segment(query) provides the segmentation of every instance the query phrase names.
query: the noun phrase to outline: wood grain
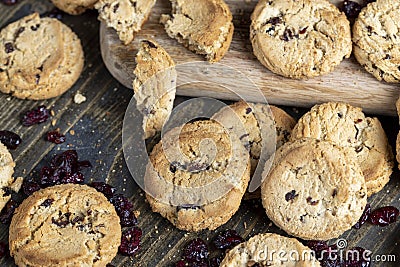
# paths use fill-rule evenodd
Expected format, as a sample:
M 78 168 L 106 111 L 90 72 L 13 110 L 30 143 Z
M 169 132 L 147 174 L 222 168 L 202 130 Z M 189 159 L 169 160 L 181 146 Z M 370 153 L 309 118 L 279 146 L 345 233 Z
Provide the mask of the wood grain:
M 272 73 L 259 63 L 252 53 L 252 48 L 249 38 L 249 31 L 250 15 L 253 10 L 257 0 L 246 1 L 240 0 L 227 0 L 234 17 L 235 31 L 230 50 L 220 63 L 237 69 L 251 79 L 262 91 L 269 103 L 276 104 L 309 107 L 317 103 L 325 102 L 333 100 L 345 102 L 362 107 L 365 111 L 370 113 L 395 115 L 395 101 L 399 95 L 399 85 L 380 82 L 367 72 L 358 64 L 353 56 L 349 59 L 344 60 L 333 72 L 316 78 L 305 80 L 293 80 Z M 160 15 L 171 13 L 169 1 L 158 1 L 148 21 L 133 43 L 127 46 L 123 45 L 119 40 L 115 31 L 101 23 L 100 30 L 102 55 L 106 66 L 114 77 L 127 87 L 132 88 L 133 72 L 135 65 L 135 57 L 139 41 L 148 38 L 153 38 L 164 47 L 178 64 L 193 61 L 204 61 L 203 58 L 189 51 L 176 41 L 168 37 L 163 27 L 159 22 Z M 234 92 L 230 91 L 220 91 L 217 87 L 203 85 L 195 90 L 178 87 L 177 94 L 187 96 L 213 96 L 221 99 L 238 100 L 238 95 L 244 95 L 247 101 L 258 101 L 258 95 L 248 92 L 247 88 L 237 87 Z M 189 70 L 193 73 L 190 78 L 195 79 L 196 67 L 194 66 Z M 331 0 L 334 4 L 338 5 L 343 1 L 337 0 Z M 226 77 L 234 80 L 236 77 Z M 215 77 L 216 84 L 219 77 Z
M 211 244 L 211 240 L 219 230 L 234 229 L 246 239 L 258 233 L 273 232 L 285 234 L 274 226 L 267 217 L 259 201 L 243 201 L 239 210 L 227 224 L 214 231 L 202 231 L 198 233 L 188 233 L 178 230 L 159 215 L 153 213 L 144 198 L 143 192 L 132 179 L 124 160 L 121 141 L 122 124 L 125 111 L 133 94 L 132 90 L 127 89 L 112 77 L 104 65 L 100 53 L 97 14 L 92 10 L 80 16 L 64 16 L 63 22 L 72 27 L 81 39 L 85 52 L 85 68 L 78 82 L 62 96 L 47 101 L 30 101 L 17 99 L 0 93 L 0 130 L 10 130 L 19 134 L 24 140 L 17 150 L 11 151 L 16 163 L 15 175 L 27 178 L 38 177 L 42 167 L 48 164 L 53 155 L 68 149 L 77 149 L 80 159 L 89 159 L 93 166 L 90 170 L 85 170 L 86 181 L 106 181 L 117 187 L 118 192 L 127 195 L 133 202 L 136 210 L 140 211 L 139 224 L 143 231 L 142 247 L 139 253 L 133 257 L 117 256 L 111 264 L 120 267 L 157 267 L 172 266 L 179 258 L 184 244 L 193 238 L 199 237 Z M 397 262 L 376 263 L 372 266 L 396 267 L 400 265 L 400 222 L 384 228 L 365 224 L 360 230 L 350 230 L 341 236 L 348 240 L 349 246 L 361 246 L 371 250 L 376 254 L 394 254 L 397 258 Z M 16 6 L 8 7 L 0 4 L 0 28 L 17 19 L 34 11 L 43 13 L 53 8 L 49 0 L 23 0 Z M 388 205 L 400 206 L 399 172 L 395 171 L 390 182 L 383 191 L 368 199 L 373 208 Z M 21 114 L 42 104 L 50 108 L 56 113 L 51 119 L 57 120 L 53 127 L 50 122 L 25 128 L 20 122 Z M 399 129 L 396 117 L 379 116 L 391 143 L 394 148 L 396 134 Z M 67 143 L 55 145 L 44 140 L 45 133 L 56 128 L 67 135 Z M 0 241 L 7 242 L 9 226 L 0 224 Z M 78 105 L 73 102 L 73 97 L 77 91 L 86 96 L 88 101 Z M 304 109 L 284 107 L 286 111 L 297 118 L 307 110 Z M 0 259 L 0 266 L 15 267 L 14 261 L 11 257 Z M 12 197 L 21 201 L 24 197 L 22 193 Z M 178 97 L 175 104 L 185 101 L 188 98 Z M 73 136 L 70 132 L 71 128 L 76 132 Z M 249 5 L 243 0 L 243 5 Z

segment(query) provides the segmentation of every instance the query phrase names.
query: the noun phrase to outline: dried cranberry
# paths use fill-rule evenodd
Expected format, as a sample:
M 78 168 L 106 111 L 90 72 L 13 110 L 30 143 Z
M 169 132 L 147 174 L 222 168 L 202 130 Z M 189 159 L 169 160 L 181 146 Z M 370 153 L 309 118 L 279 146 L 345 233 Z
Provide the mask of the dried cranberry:
M 369 218 L 369 222 L 375 225 L 377 225 L 382 226 L 380 227 L 386 226 L 394 222 L 396 222 L 397 218 L 399 215 L 399 211 L 396 207 L 390 206 L 385 206 L 387 207 L 382 207 L 373 211 L 370 215 Z
M 119 248 L 119 252 L 124 255 L 129 256 L 133 256 L 140 248 L 140 242 L 142 234 L 142 233 L 141 229 L 137 227 L 133 227 L 126 230 L 122 233 L 121 242 L 121 244 Z
M 110 185 L 103 182 L 93 182 L 88 185 L 94 188 L 98 191 L 102 193 L 109 199 L 110 199 L 113 197 L 116 190 L 115 188 Z
M 49 131 L 46 136 L 46 140 L 52 142 L 56 144 L 60 144 L 65 142 L 66 140 L 65 135 L 62 134 L 58 131 Z
M 44 14 L 44 16 L 57 19 L 60 20 L 62 19 L 64 14 L 65 14 L 64 12 L 57 8 L 54 8 L 48 12 Z
M 9 6 L 17 4 L 18 0 L 2 0 L 2 3 Z
M 54 201 L 54 199 L 47 199 L 39 206 L 42 206 L 46 208 L 51 206 Z
M 0 221 L 1 223 L 6 224 L 10 223 L 15 210 L 18 206 L 19 204 L 12 199 L 10 199 L 7 203 L 5 207 L 3 209 L 0 214 Z
M 41 189 L 40 185 L 36 182 L 27 180 L 23 182 L 23 187 L 22 185 L 23 191 L 27 196 L 28 196 L 37 191 Z
M 371 212 L 371 209 L 370 204 L 367 204 L 359 220 L 353 227 L 353 228 L 358 229 L 360 229 L 363 224 L 365 224 L 365 223 L 368 219 Z
M 315 252 L 316 252 L 316 255 L 321 255 L 319 254 L 323 251 L 326 251 L 328 249 L 328 245 L 325 241 L 311 240 L 312 241 L 308 241 L 306 244 L 309 248 Z
M 217 249 L 230 249 L 239 244 L 243 242 L 245 240 L 240 236 L 239 236 L 235 230 L 229 230 L 229 229 L 221 232 L 214 238 L 213 243 Z
M 222 261 L 224 257 L 224 255 L 219 255 L 221 256 L 214 257 L 209 260 L 209 267 L 218 267 L 220 266 Z
M 352 18 L 356 18 L 361 11 L 362 7 L 361 5 L 356 2 L 352 1 L 344 1 L 343 3 L 342 10 L 345 14 L 347 17 Z
M 366 267 L 370 266 L 371 261 L 370 252 L 360 247 L 355 247 L 346 251 L 346 259 L 343 264 L 344 267 Z
M 209 254 L 208 248 L 206 244 L 202 239 L 198 238 L 190 241 L 183 250 L 182 257 L 185 261 L 192 262 L 200 262 L 207 259 Z
M 175 265 L 177 267 L 187 267 L 188 266 L 186 262 L 182 260 L 178 261 Z
M 33 126 L 31 125 L 42 123 L 47 121 L 50 116 L 50 112 L 49 111 L 44 105 L 40 106 L 36 109 L 29 111 L 23 116 L 22 120 L 22 124 L 25 126 Z
M 12 43 L 11 42 L 7 42 L 6 44 L 5 42 L 5 52 L 8 53 L 12 53 L 14 51 L 14 47 Z
M 134 213 L 133 206 L 133 204 L 124 196 L 120 194 L 118 194 L 110 198 L 110 202 L 115 206 L 116 211 L 120 218 L 120 222 L 122 226 L 133 226 L 137 224 L 137 219 Z
M 21 139 L 19 135 L 13 132 L 5 130 L 1 131 L 0 132 L 0 142 L 4 144 L 8 149 L 16 149 L 21 142 Z
M 8 255 L 8 245 L 6 243 L 2 242 L 0 242 L 0 259 L 4 257 L 7 253 Z
M 297 195 L 295 190 L 293 190 L 285 194 L 285 200 L 288 201 L 293 200 L 294 198 L 298 196 L 298 193 Z

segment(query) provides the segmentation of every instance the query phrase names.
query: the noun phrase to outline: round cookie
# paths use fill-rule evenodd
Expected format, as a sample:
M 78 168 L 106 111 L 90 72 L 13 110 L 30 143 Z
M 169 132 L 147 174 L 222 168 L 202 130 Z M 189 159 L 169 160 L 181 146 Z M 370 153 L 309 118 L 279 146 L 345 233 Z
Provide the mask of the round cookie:
M 65 184 L 51 187 L 37 191 L 23 201 L 21 205 L 17 208 L 12 220 L 9 231 L 9 240 L 10 254 L 15 258 L 15 263 L 19 266 L 104 266 L 112 260 L 117 253 L 121 238 L 120 220 L 113 206 L 102 193 L 98 192 L 94 189 L 85 185 Z
M 73 15 L 77 15 L 81 14 L 87 10 L 93 8 L 94 4 L 99 0 L 51 0 L 54 5 L 61 10 L 69 14 Z
M 296 238 L 290 238 L 271 233 L 266 233 L 254 236 L 247 241 L 238 245 L 229 251 L 221 263 L 220 267 L 249 267 L 258 264 L 257 266 L 275 266 L 298 267 L 317 267 L 321 265 L 316 259 L 311 249 L 303 245 Z M 281 250 L 283 254 L 278 254 Z
M 242 198 L 246 190 L 250 177 L 250 166 L 248 153 L 236 135 L 230 134 L 218 123 L 212 120 L 204 120 L 185 124 L 182 128 L 178 127 L 169 131 L 163 136 L 162 141 L 155 146 L 152 151 L 144 180 L 148 201 L 153 211 L 159 213 L 179 229 L 190 231 L 197 231 L 208 228 L 212 230 L 227 222 L 238 209 Z
M 291 235 L 308 240 L 326 240 L 338 237 L 356 223 L 362 214 L 367 202 L 367 192 L 364 177 L 358 164 L 355 160 L 354 151 L 335 145 L 329 142 L 306 138 L 287 143 L 278 150 L 272 168 L 264 180 L 261 188 L 262 202 L 268 216 L 276 225 Z
M 309 137 L 332 142 L 340 146 L 352 148 L 356 153 L 356 158 L 364 175 L 368 191 L 368 196 L 379 191 L 388 183 L 394 164 L 392 151 L 387 139 L 386 135 L 378 119 L 366 117 L 360 108 L 341 103 L 328 102 L 314 107 L 300 119 L 291 134 L 291 141 L 305 137 Z
M 250 36 L 254 54 L 263 65 L 273 72 L 286 77 L 298 79 L 313 77 L 331 72 L 343 59 L 350 57 L 352 47 L 350 25 L 345 15 L 332 4 L 325 0 L 276 0 L 272 1 L 260 0 L 257 5 L 251 17 Z
M 161 22 L 165 25 L 165 29 L 168 35 L 181 43 L 190 50 L 201 55 L 205 55 L 208 62 L 219 62 L 224 56 L 229 49 L 232 39 L 234 30 L 234 26 L 232 21 L 233 17 L 228 5 L 222 0 L 171 0 L 172 6 L 172 15 L 162 15 Z
M 3 209 L 6 204 L 11 198 L 11 194 L 5 190 L 6 187 L 10 187 L 14 181 L 13 176 L 15 164 L 12 157 L 7 148 L 0 142 L 0 211 Z
M 60 95 L 66 91 L 76 82 L 83 68 L 84 60 L 82 47 L 79 39 L 71 29 L 56 19 L 48 18 L 40 18 L 38 14 L 34 13 L 6 26 L 0 33 L 0 91 L 24 99 L 26 98 L 35 100 L 52 98 Z
M 358 62 L 370 73 L 376 77 L 379 81 L 383 80 L 387 82 L 398 83 L 400 80 L 400 45 L 398 41 L 400 38 L 400 26 L 397 21 L 400 16 L 400 2 L 389 0 L 379 0 L 369 4 L 361 11 L 353 26 L 353 45 L 354 54 Z

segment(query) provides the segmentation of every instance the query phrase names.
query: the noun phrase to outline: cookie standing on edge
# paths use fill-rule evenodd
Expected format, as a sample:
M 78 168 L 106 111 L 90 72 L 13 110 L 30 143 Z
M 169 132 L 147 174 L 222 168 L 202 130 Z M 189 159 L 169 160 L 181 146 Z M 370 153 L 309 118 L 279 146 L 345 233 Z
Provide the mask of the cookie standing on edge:
M 272 168 L 266 177 L 261 188 L 262 202 L 268 216 L 276 225 L 291 235 L 307 240 L 326 240 L 338 237 L 353 226 L 361 216 L 367 203 L 367 192 L 364 178 L 359 165 L 355 159 L 354 151 L 335 145 L 329 142 L 308 138 L 286 143 L 277 151 Z
M 250 37 L 253 47 L 254 54 L 263 65 L 273 72 L 286 77 L 298 79 L 313 77 L 325 74 L 332 71 L 343 59 L 350 57 L 352 47 L 350 25 L 345 15 L 332 4 L 325 0 L 275 0 L 271 1 L 265 0 L 260 0 L 251 16 Z
M 314 256 L 313 251 L 299 242 L 296 238 L 290 238 L 271 233 L 267 233 L 265 234 L 259 234 L 251 238 L 247 241 L 238 245 L 229 251 L 221 263 L 220 267 L 244 267 L 253 266 L 258 263 L 258 266 L 274 266 L 297 267 L 318 267 L 321 265 Z M 281 250 L 285 255 L 280 254 Z
M 38 100 L 52 98 L 60 95 L 72 87 L 79 77 L 84 64 L 84 59 L 82 47 L 79 39 L 71 29 L 56 19 L 48 18 L 40 18 L 39 14 L 35 13 L 10 24 L 1 30 L 0 35 L 0 91 L 22 99 L 29 99 Z
M 51 0 L 54 5 L 61 10 L 69 14 L 74 15 L 78 15 L 83 13 L 88 9 L 92 9 L 94 5 L 98 0 Z
M 133 83 L 134 95 L 138 110 L 144 115 L 143 126 L 146 139 L 155 135 L 156 133 L 161 131 L 164 124 L 170 116 L 172 111 L 176 92 L 176 87 L 177 75 L 174 62 L 167 52 L 158 44 L 151 40 L 146 40 L 141 42 L 139 51 L 136 57 L 136 66 L 134 73 L 136 77 Z
M 389 144 L 385 133 L 378 119 L 365 116 L 361 108 L 351 106 L 347 104 L 341 103 L 328 102 L 323 104 L 314 106 L 311 110 L 300 118 L 291 135 L 291 140 L 300 139 L 304 137 L 309 137 L 332 142 L 340 146 L 350 148 L 356 152 L 355 156 L 363 172 L 368 190 L 368 196 L 381 190 L 388 182 L 394 166 L 392 150 Z
M 146 197 L 153 211 L 159 213 L 179 229 L 189 231 L 199 231 L 205 229 L 213 230 L 227 222 L 239 208 L 243 195 L 246 190 L 250 177 L 250 165 L 248 153 L 242 145 L 238 137 L 229 134 L 223 126 L 212 120 L 190 122 L 183 126 L 182 130 L 178 127 L 169 131 L 163 136 L 162 141 L 155 146 L 150 156 L 150 160 L 145 177 Z
M 190 50 L 201 55 L 205 55 L 208 62 L 216 62 L 220 61 L 229 49 L 233 34 L 234 26 L 232 22 L 232 15 L 230 10 L 226 3 L 222 0 L 170 0 L 172 4 L 172 15 L 162 15 L 161 21 L 165 26 L 167 34 L 181 43 Z
M 397 23 L 400 16 L 400 2 L 391 0 L 379 0 L 369 4 L 361 11 L 353 26 L 353 32 L 354 54 L 358 62 L 370 73 L 376 77 L 379 81 L 383 80 L 387 82 L 397 83 L 400 82 L 400 44 L 398 40 L 400 39 L 400 25 Z
M 396 157 L 397 163 L 399 163 L 398 167 L 400 170 L 400 131 L 397 136 L 396 143 Z M 400 97 L 396 102 L 396 107 L 399 118 L 399 125 L 400 123 Z
M 119 218 L 113 206 L 102 193 L 98 192 L 94 189 L 85 185 L 66 184 L 58 185 L 37 191 L 23 201 L 17 209 L 12 219 L 9 232 L 9 241 L 10 253 L 14 258 L 17 265 L 21 266 L 94 266 L 99 267 L 104 266 L 116 256 L 121 239 L 121 230 Z
M 120 40 L 126 45 L 132 42 L 136 34 L 136 33 L 140 31 L 142 26 L 148 18 L 150 14 L 152 8 L 157 0 L 100 0 L 95 4 L 95 8 L 99 11 L 99 20 L 104 20 L 107 26 L 115 29 L 118 35 Z

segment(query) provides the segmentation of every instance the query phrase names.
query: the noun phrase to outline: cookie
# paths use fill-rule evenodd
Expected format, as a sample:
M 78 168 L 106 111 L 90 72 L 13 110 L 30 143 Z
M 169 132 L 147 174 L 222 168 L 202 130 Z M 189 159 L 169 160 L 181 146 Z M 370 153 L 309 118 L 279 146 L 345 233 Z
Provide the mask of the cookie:
M 121 238 L 120 220 L 113 206 L 103 194 L 85 185 L 65 184 L 51 187 L 37 191 L 23 201 L 16 210 L 11 222 L 9 233 L 9 240 L 10 254 L 15 258 L 15 263 L 19 266 L 104 266 L 112 260 L 117 253 Z
M 253 174 L 258 164 L 264 143 L 266 144 L 267 140 L 263 140 L 262 136 L 267 137 L 270 130 L 274 127 L 276 128 L 276 144 L 271 146 L 278 148 L 288 141 L 292 130 L 296 123 L 292 117 L 280 108 L 270 105 L 258 103 L 247 103 L 244 101 L 240 101 L 222 109 L 211 118 L 219 122 L 229 129 L 232 129 L 240 139 L 243 145 L 249 150 L 251 162 L 251 174 Z
M 398 163 L 400 163 L 400 132 L 399 132 L 397 136 L 396 143 L 396 158 Z M 396 102 L 396 107 L 399 118 L 399 125 L 400 123 L 400 97 Z M 400 164 L 398 166 L 399 170 L 400 168 Z
M 275 0 L 271 1 L 265 0 L 260 0 L 257 5 L 251 17 L 250 36 L 254 54 L 263 65 L 276 74 L 291 78 L 300 79 L 318 76 L 331 72 L 343 59 L 350 57 L 352 47 L 350 25 L 345 15 L 327 0 Z
M 268 266 L 305 267 L 319 267 L 320 263 L 316 260 L 315 255 L 311 249 L 303 245 L 296 238 L 290 238 L 271 233 L 266 233 L 264 234 L 259 234 L 254 236 L 247 241 L 238 245 L 229 251 L 221 263 L 220 267 L 239 267 L 262 266 Z
M 370 73 L 380 81 L 383 80 L 387 82 L 396 83 L 400 82 L 400 45 L 398 41 L 400 38 L 400 25 L 396 22 L 400 16 L 400 2 L 388 0 L 379 0 L 369 4 L 361 11 L 353 26 L 353 46 L 354 54 L 358 62 Z
M 248 153 L 236 135 L 231 134 L 220 124 L 212 120 L 205 120 L 192 122 L 173 129 L 164 134 L 161 142 L 156 145 L 151 153 L 149 162 L 144 180 L 147 199 L 153 211 L 159 213 L 179 229 L 189 231 L 199 231 L 203 229 L 213 230 L 227 222 L 238 209 L 243 195 L 246 190 L 250 177 L 250 165 Z
M 95 8 L 99 11 L 99 19 L 105 22 L 107 26 L 115 29 L 118 35 L 120 40 L 126 45 L 132 42 L 136 34 L 136 33 L 140 31 L 142 26 L 145 22 L 150 14 L 152 8 L 157 0 L 100 0 L 95 4 Z
M 367 203 L 367 191 L 365 181 L 359 165 L 356 161 L 355 152 L 346 148 L 335 145 L 330 142 L 310 138 L 306 138 L 284 144 L 277 152 L 274 161 L 273 166 L 266 176 L 261 188 L 262 202 L 268 216 L 276 225 L 291 235 L 307 240 L 326 240 L 338 237 L 353 226 L 361 216 Z
M 133 83 L 134 95 L 136 102 L 137 109 L 144 115 L 143 124 L 145 138 L 153 137 L 157 132 L 160 132 L 164 124 L 168 119 L 172 111 L 176 92 L 176 87 L 177 75 L 174 62 L 165 49 L 155 42 L 150 40 L 141 41 L 139 51 L 136 57 L 136 67 L 134 71 L 135 79 Z
M 171 0 L 172 6 L 172 15 L 162 15 L 161 22 L 165 25 L 165 29 L 168 35 L 181 43 L 190 50 L 200 55 L 204 55 L 209 62 L 217 62 L 221 60 L 229 49 L 232 39 L 234 28 L 232 21 L 232 15 L 230 10 L 226 3 L 222 0 Z
M 346 147 L 350 148 L 356 152 L 356 158 L 363 172 L 366 182 L 369 196 L 379 191 L 388 183 L 394 164 L 392 151 L 387 139 L 386 135 L 378 119 L 365 116 L 361 108 L 355 107 L 342 103 L 330 102 L 315 106 L 299 120 L 292 132 L 291 137 L 291 141 L 305 137 L 309 137 L 332 142 L 340 146 Z
M 74 15 L 78 15 L 84 13 L 87 9 L 91 9 L 98 0 L 51 0 L 54 5 L 59 9 L 69 14 Z
M 0 33 L 0 91 L 24 99 L 31 99 L 35 100 L 52 98 L 61 95 L 71 87 L 77 80 L 82 70 L 84 62 L 82 46 L 79 39 L 71 29 L 56 19 L 50 18 L 40 18 L 38 13 L 34 13 L 6 26 Z
M 11 194 L 10 189 L 15 181 L 13 177 L 14 170 L 15 164 L 11 155 L 6 147 L 0 142 L 0 211 L 3 209 L 6 204 L 11 198 Z

